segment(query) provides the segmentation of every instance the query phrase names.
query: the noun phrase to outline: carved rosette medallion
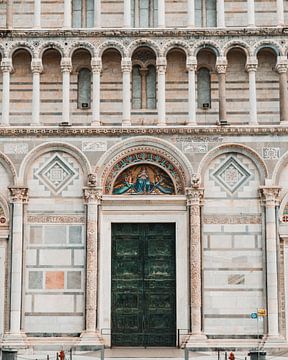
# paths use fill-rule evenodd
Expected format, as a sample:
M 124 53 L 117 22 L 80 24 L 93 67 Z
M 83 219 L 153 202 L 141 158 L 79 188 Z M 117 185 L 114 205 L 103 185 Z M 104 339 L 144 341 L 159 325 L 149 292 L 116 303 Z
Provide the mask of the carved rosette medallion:
M 27 202 L 28 200 L 28 188 L 24 187 L 11 187 L 9 188 L 11 200 L 13 202 Z
M 112 194 L 115 181 L 124 170 L 134 165 L 147 164 L 147 165 L 152 164 L 158 167 L 168 174 L 174 184 L 175 194 L 183 194 L 184 192 L 185 175 L 181 168 L 180 164 L 171 156 L 164 151 L 147 147 L 139 147 L 124 151 L 112 159 L 106 167 L 107 171 L 103 175 L 105 185 L 104 190 L 106 194 Z

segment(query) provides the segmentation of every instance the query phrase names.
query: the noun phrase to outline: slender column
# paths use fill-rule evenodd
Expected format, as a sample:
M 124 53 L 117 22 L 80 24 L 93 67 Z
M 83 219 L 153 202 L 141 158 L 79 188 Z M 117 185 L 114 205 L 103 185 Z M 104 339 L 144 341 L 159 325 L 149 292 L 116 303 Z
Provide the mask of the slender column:
M 252 125 L 256 125 L 258 124 L 257 117 L 257 104 L 256 83 L 256 75 L 257 67 L 258 63 L 257 58 L 248 58 L 247 60 L 246 69 L 247 73 L 248 71 L 249 79 L 249 107 L 250 107 L 249 111 L 250 115 L 250 119 L 249 124 Z
M 165 0 L 158 0 L 158 27 L 163 28 L 165 27 Z
M 217 27 L 222 28 L 226 27 L 225 26 L 225 5 L 224 0 L 217 0 Z
M 188 11 L 187 20 L 187 27 L 194 28 L 195 26 L 195 1 L 193 0 L 187 0 L 187 13 Z
M 193 126 L 197 125 L 196 120 L 196 88 L 195 75 L 197 68 L 197 61 L 196 57 L 188 57 L 187 60 L 187 64 L 186 64 L 188 72 L 188 116 L 189 116 L 187 125 L 192 126 Z
M 7 0 L 6 11 L 6 25 L 7 29 L 12 29 L 13 27 L 13 0 Z
M 34 0 L 34 12 L 33 25 L 34 29 L 40 29 L 41 27 L 41 0 Z
M 9 125 L 9 121 L 10 95 L 10 73 L 13 69 L 12 64 L 12 60 L 8 58 L 3 58 L 2 62 L 1 63 L 1 69 L 3 74 L 3 78 L 2 99 L 2 120 L 1 125 L 4 126 Z
M 219 121 L 226 121 L 226 73 L 227 63 L 226 59 L 222 58 L 221 59 L 217 59 L 216 70 L 218 74 L 219 90 Z
M 278 60 L 276 67 L 276 70 L 279 74 L 279 81 L 280 113 L 280 122 L 288 122 L 288 107 L 287 100 L 288 102 L 287 83 L 287 61 L 286 57 L 279 57 Z
M 130 58 L 123 58 L 121 64 L 122 71 L 123 75 L 123 115 L 122 125 L 125 126 L 130 126 L 131 124 L 131 86 L 130 82 L 132 66 L 132 63 Z
M 87 249 L 86 282 L 86 307 L 85 305 L 86 313 L 86 333 L 92 333 L 96 332 L 97 306 L 97 292 L 98 286 L 97 282 L 98 264 L 98 254 L 97 256 L 98 239 L 97 235 L 98 231 L 98 207 L 102 198 L 101 190 L 92 185 L 91 186 L 84 188 L 84 199 L 86 204 L 87 214 L 87 221 L 86 225 L 87 237 Z M 94 174 L 90 174 L 90 176 L 95 176 Z
M 94 0 L 94 27 L 96 28 L 100 28 L 101 26 L 101 0 Z
M 10 286 L 11 290 L 10 304 L 10 333 L 15 335 L 20 334 L 21 326 L 21 309 L 22 287 L 22 268 L 23 246 L 23 234 L 22 230 L 23 226 L 23 203 L 27 201 L 28 197 L 27 198 L 28 189 L 23 187 L 9 187 L 11 197 L 11 201 L 13 205 L 13 226 L 12 231 L 11 272 L 11 282 Z
M 268 337 L 275 337 L 279 336 L 279 324 L 278 301 L 278 290 L 277 257 L 277 244 L 276 221 L 276 217 L 275 208 L 277 204 L 277 200 L 280 189 L 281 188 L 269 186 L 271 187 L 262 187 L 261 189 L 263 197 L 266 214 L 266 266 L 267 288 L 267 297 L 268 319 Z
M 254 0 L 247 0 L 247 4 L 248 18 L 248 27 L 255 27 L 255 9 Z
M 141 108 L 143 109 L 147 109 L 147 79 L 148 69 L 146 68 L 142 68 L 140 69 L 141 81 L 141 101 L 142 105 Z
M 63 27 L 66 28 L 71 28 L 72 20 L 72 0 L 64 0 L 64 22 Z
M 92 124 L 90 125 L 96 126 L 100 126 L 100 78 L 102 67 L 102 63 L 101 58 L 92 58 L 91 60 L 91 64 L 93 80 L 93 87 L 92 92 L 93 96 L 92 105 Z
M 165 81 L 166 83 L 165 77 L 167 62 L 165 57 L 158 57 L 156 61 L 157 72 L 158 82 L 158 94 L 157 98 L 158 116 L 158 125 L 163 126 L 167 125 L 166 124 L 166 96 L 165 92 L 166 92 L 165 88 L 166 86 Z
M 188 188 L 186 189 L 187 205 L 190 210 L 189 214 L 190 218 L 190 255 L 189 253 L 190 261 L 190 288 L 191 324 L 192 336 L 200 336 L 202 333 L 202 319 L 201 315 L 202 311 L 202 297 L 201 292 L 202 292 L 201 269 L 201 215 L 200 206 L 203 196 L 204 190 L 198 187 L 199 182 L 198 181 L 196 187 Z
M 43 70 L 41 59 L 33 59 L 31 63 L 31 68 L 33 76 L 33 84 L 32 105 L 32 121 L 31 125 L 40 125 L 40 74 Z
M 69 58 L 62 58 L 61 62 L 62 80 L 62 121 L 65 122 L 69 123 L 70 113 L 70 73 L 72 69 L 71 59 Z
M 124 18 L 123 27 L 126 28 L 130 28 L 131 26 L 131 0 L 124 0 Z
M 277 26 L 281 27 L 285 25 L 284 14 L 284 0 L 278 0 L 276 1 L 277 11 Z

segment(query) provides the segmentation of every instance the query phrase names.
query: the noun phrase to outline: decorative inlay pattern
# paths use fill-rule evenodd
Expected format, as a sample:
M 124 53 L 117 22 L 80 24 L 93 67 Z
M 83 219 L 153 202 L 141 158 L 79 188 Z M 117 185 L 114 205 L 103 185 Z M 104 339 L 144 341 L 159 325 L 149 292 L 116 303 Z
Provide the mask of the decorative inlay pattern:
M 220 214 L 218 215 L 203 215 L 203 223 L 206 224 L 261 224 L 262 220 L 261 217 L 262 216 L 257 214 L 253 215 L 225 215 Z
M 249 171 L 240 164 L 234 157 L 230 157 L 224 164 L 213 173 L 214 176 L 218 182 L 232 193 L 234 193 L 242 184 L 248 180 L 251 175 Z
M 35 175 L 40 181 L 43 184 L 51 191 L 57 194 L 61 193 L 61 192 L 67 185 L 72 184 L 76 174 L 74 170 L 66 160 L 58 154 L 56 154 L 50 159 L 36 171 Z
M 62 223 L 66 224 L 73 223 L 81 223 L 81 224 L 85 222 L 85 217 L 82 215 L 28 215 L 27 219 L 28 223 Z
M 280 148 L 278 147 L 263 147 L 262 149 L 263 159 L 268 160 L 276 160 L 280 158 Z

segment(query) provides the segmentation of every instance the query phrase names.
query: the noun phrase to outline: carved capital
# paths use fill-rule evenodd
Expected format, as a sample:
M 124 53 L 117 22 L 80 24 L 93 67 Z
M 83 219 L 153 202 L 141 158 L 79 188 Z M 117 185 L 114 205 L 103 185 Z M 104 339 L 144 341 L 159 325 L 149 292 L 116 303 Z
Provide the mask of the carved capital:
M 121 66 L 122 72 L 131 72 L 132 70 L 132 62 L 130 58 L 123 58 L 121 62 Z
M 102 69 L 102 62 L 101 58 L 99 58 L 93 57 L 91 60 L 91 68 L 93 73 L 100 73 Z
M 260 187 L 260 193 L 262 197 L 262 201 L 264 206 L 269 207 L 275 207 L 279 202 L 278 196 L 281 189 L 282 188 L 280 188 L 276 186 L 263 187 Z
M 28 188 L 24 187 L 9 187 L 10 194 L 11 200 L 11 202 L 27 202 L 28 200 Z
M 61 71 L 64 72 L 68 72 L 70 73 L 72 69 L 72 63 L 71 58 L 62 58 L 61 63 Z
M 218 57 L 216 63 L 216 70 L 218 74 L 224 74 L 226 73 L 227 65 L 227 61 L 226 57 Z
M 101 202 L 102 198 L 102 189 L 101 189 L 94 187 L 85 187 L 83 190 L 83 194 L 84 200 L 86 204 L 93 202 L 98 204 L 98 206 Z
M 8 58 L 3 58 L 1 62 L 1 71 L 4 72 L 9 72 L 9 73 L 13 71 L 12 59 Z
M 31 69 L 32 73 L 41 73 L 43 70 L 42 62 L 41 59 L 32 59 L 31 64 Z
M 197 58 L 193 56 L 188 56 L 190 57 L 187 57 L 186 65 L 187 71 L 196 71 L 197 69 Z
M 166 73 L 167 61 L 165 57 L 158 57 L 156 60 L 156 67 L 158 72 Z
M 190 187 L 192 188 L 187 188 L 186 187 L 185 192 L 187 199 L 187 206 L 200 206 L 202 202 L 204 194 L 204 189 L 202 188 L 196 188 Z
M 278 62 L 275 67 L 275 69 L 279 74 L 284 73 L 286 73 L 288 68 L 288 64 L 287 61 L 285 62 Z
M 248 72 L 252 72 L 252 71 L 256 72 L 257 70 L 258 64 L 256 63 L 247 63 L 245 67 L 246 71 Z

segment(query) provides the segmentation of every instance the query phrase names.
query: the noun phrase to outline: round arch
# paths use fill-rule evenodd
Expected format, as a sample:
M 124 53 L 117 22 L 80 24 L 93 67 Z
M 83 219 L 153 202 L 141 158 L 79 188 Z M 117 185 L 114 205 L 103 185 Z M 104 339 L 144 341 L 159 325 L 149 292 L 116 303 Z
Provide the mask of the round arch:
M 4 196 L 0 193 L 0 227 L 7 226 L 8 226 L 9 222 L 9 207 L 7 201 Z
M 61 142 L 53 142 L 51 143 L 45 143 L 37 146 L 26 155 L 20 167 L 19 174 L 19 178 L 22 184 L 26 184 L 27 173 L 31 165 L 35 159 L 46 153 L 50 151 L 61 151 L 66 153 L 72 156 L 78 161 L 81 166 L 84 173 L 84 176 L 86 179 L 91 172 L 91 166 L 88 160 L 84 154 L 76 147 L 67 143 Z
M 281 173 L 286 165 L 288 164 L 288 151 L 282 155 L 276 164 L 276 165 L 274 168 L 272 175 L 272 184 L 276 186 L 278 186 L 279 182 L 279 180 Z
M 234 40 L 232 41 L 231 41 L 226 44 L 225 45 L 223 49 L 223 55 L 227 58 L 228 53 L 232 50 L 236 49 L 240 49 L 241 50 L 245 53 L 247 59 L 250 56 L 252 56 L 252 50 L 245 42 L 241 41 Z
M 186 57 L 186 58 L 191 55 L 192 50 L 189 45 L 189 44 L 183 41 L 171 40 L 164 45 L 163 50 L 163 56 L 166 57 L 169 52 L 170 51 L 176 49 L 176 50 L 179 49 L 183 51 L 185 53 Z
M 9 57 L 11 57 L 12 58 L 16 51 L 20 50 L 24 50 L 28 52 L 30 55 L 32 59 L 36 57 L 36 54 L 34 50 L 30 45 L 29 43 L 23 42 L 17 42 L 10 47 L 9 52 Z
M 136 49 L 140 47 L 147 47 L 151 49 L 155 53 L 156 57 L 162 56 L 161 55 L 162 53 L 160 48 L 157 43 L 151 40 L 138 39 L 136 40 L 131 42 L 127 49 L 127 55 L 128 57 L 132 57 Z
M 8 157 L 8 156 L 1 152 L 0 153 L 0 162 L 8 172 L 11 177 L 12 177 L 13 183 L 12 185 L 16 185 L 17 181 L 17 173 L 13 163 L 12 162 Z
M 193 169 L 191 164 L 185 156 L 179 149 L 172 145 L 168 141 L 161 139 L 142 136 L 125 140 L 115 145 L 100 158 L 95 168 L 98 180 L 98 186 L 102 188 L 107 193 L 109 187 L 110 191 L 114 180 L 127 167 L 132 165 L 133 159 L 132 154 L 144 154 L 142 158 L 140 156 L 137 162 L 148 163 L 153 163 L 154 160 L 150 158 L 148 154 L 152 154 L 156 156 L 158 161 L 154 161 L 154 165 L 159 164 L 161 158 L 161 166 L 166 172 L 175 173 L 175 183 L 177 184 L 179 192 L 184 193 L 185 187 L 190 186 Z M 131 158 L 130 164 L 126 164 L 115 173 L 111 170 L 116 166 L 118 170 L 118 165 L 121 160 L 128 157 Z
M 254 52 L 253 55 L 256 56 L 258 55 L 259 51 L 266 48 L 272 50 L 276 57 L 282 55 L 284 55 L 282 50 L 278 43 L 274 41 L 264 40 L 255 44 L 254 48 Z
M 212 51 L 216 57 L 217 57 L 221 56 L 221 52 L 219 46 L 218 48 L 218 44 L 212 41 L 203 41 L 196 43 L 193 47 L 193 56 L 197 56 L 200 51 L 203 50 L 207 49 Z
M 96 53 L 98 57 L 102 58 L 103 54 L 106 50 L 113 49 L 119 52 L 122 58 L 124 58 L 126 55 L 126 51 L 122 44 L 119 42 L 110 40 L 110 41 L 103 42 L 96 50 Z
M 90 53 L 91 58 L 95 56 L 96 49 L 91 43 L 83 42 L 75 42 L 77 43 L 73 43 L 69 50 L 69 57 L 72 58 L 73 54 L 78 50 L 85 50 Z
M 204 173 L 208 166 L 217 156 L 233 152 L 241 154 L 247 156 L 254 164 L 259 172 L 261 182 L 264 186 L 264 182 L 268 175 L 268 171 L 266 165 L 262 159 L 257 152 L 250 148 L 246 146 L 233 143 L 228 144 L 223 144 L 209 151 L 202 159 L 199 165 L 198 171 L 198 175 L 200 179 L 202 187 L 203 183 Z
M 58 51 L 61 57 L 61 58 L 65 57 L 65 51 L 62 46 L 62 45 L 56 42 L 49 42 L 42 44 L 39 49 L 39 56 L 42 60 L 43 55 L 46 50 L 54 50 Z

